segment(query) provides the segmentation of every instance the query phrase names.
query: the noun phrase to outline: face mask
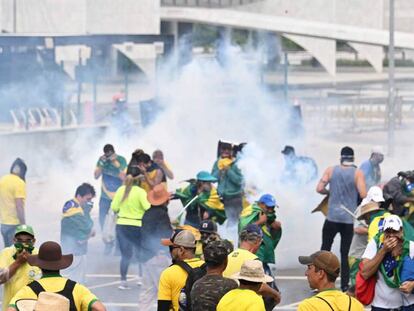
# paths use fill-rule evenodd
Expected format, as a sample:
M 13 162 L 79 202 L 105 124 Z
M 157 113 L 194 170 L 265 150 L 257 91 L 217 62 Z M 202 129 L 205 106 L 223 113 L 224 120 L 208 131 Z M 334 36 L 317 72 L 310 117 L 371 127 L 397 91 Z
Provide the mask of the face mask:
M 19 254 L 23 252 L 25 250 L 30 254 L 32 254 L 34 248 L 32 243 L 26 243 L 16 242 L 14 245 L 14 246 L 16 249 L 16 254 L 12 257 L 15 259 L 17 258 L 17 254 Z
M 82 207 L 84 211 L 89 213 L 93 207 L 93 203 L 92 201 L 88 201 L 84 203 L 83 203 L 81 207 Z

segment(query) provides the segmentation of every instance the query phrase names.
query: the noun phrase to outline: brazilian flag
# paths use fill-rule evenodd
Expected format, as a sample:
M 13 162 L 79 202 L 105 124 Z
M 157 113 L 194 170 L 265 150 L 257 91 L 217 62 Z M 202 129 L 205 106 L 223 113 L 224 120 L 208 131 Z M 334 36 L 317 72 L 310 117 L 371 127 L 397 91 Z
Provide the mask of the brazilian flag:
M 216 188 L 212 187 L 211 191 L 209 193 L 204 192 L 200 193 L 198 197 L 188 208 L 197 208 L 197 204 L 201 206 L 211 215 L 212 215 L 211 219 L 220 224 L 223 224 L 226 219 L 226 216 L 223 203 L 221 202 L 218 194 Z M 195 182 L 190 182 L 189 186 L 179 189 L 177 189 L 175 194 L 181 201 L 184 206 L 194 198 L 197 194 L 197 188 Z
M 261 261 L 265 263 L 275 263 L 275 250 L 281 238 L 282 230 L 275 230 L 266 224 L 261 226 L 263 233 L 263 240 L 261 245 L 259 249 L 256 254 Z M 239 223 L 239 231 L 243 230 L 246 226 L 253 223 L 257 221 L 260 215 L 264 211 L 255 203 L 254 203 L 244 209 L 242 212 Z

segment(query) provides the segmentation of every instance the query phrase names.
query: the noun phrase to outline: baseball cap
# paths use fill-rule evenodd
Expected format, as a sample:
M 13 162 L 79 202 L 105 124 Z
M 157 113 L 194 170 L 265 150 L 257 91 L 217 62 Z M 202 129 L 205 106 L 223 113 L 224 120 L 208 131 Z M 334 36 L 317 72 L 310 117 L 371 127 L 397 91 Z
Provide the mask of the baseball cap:
M 196 240 L 194 234 L 187 230 L 180 230 L 182 231 L 175 232 L 170 239 L 161 239 L 161 241 L 162 245 L 167 246 L 180 246 L 190 248 L 195 248 L 196 246 Z
M 244 231 L 248 233 L 252 233 L 257 235 L 261 237 L 263 236 L 263 233 L 260 227 L 256 224 L 250 224 L 246 226 L 242 231 Z
M 334 277 L 338 277 L 340 270 L 340 263 L 336 255 L 329 251 L 318 251 L 308 256 L 299 256 L 298 259 L 300 263 L 304 265 L 308 265 L 312 264 L 319 268 L 323 270 L 330 275 Z
M 196 175 L 196 179 L 200 181 L 209 182 L 217 182 L 217 178 L 216 178 L 206 171 L 201 171 Z
M 266 205 L 268 207 L 273 207 L 277 206 L 275 198 L 270 194 L 265 194 L 261 196 L 258 202 L 258 203 L 262 203 Z
M 384 197 L 383 196 L 383 192 L 381 188 L 377 186 L 373 186 L 371 187 L 370 187 L 365 198 L 362 201 L 360 205 L 361 206 L 365 205 L 371 202 L 380 203 L 385 201 Z
M 15 237 L 18 234 L 22 233 L 26 233 L 34 237 L 35 236 L 33 228 L 31 226 L 27 225 L 23 224 L 25 225 L 18 225 L 16 228 L 15 233 Z
M 212 220 L 203 220 L 200 224 L 199 231 L 202 233 L 216 233 L 217 231 L 217 224 Z
M 295 151 L 294 147 L 290 146 L 291 145 L 286 145 L 282 151 L 281 152 L 281 153 L 286 155 L 291 154 L 293 153 L 294 155 Z
M 399 231 L 402 227 L 403 229 L 403 224 L 400 218 L 396 215 L 390 215 L 384 218 L 383 228 L 383 231 L 387 231 L 385 230 L 390 229 L 397 231 Z
M 227 257 L 229 253 L 229 250 L 227 245 L 222 241 L 213 241 L 209 243 L 203 248 L 203 253 L 205 262 L 208 263 L 219 265 L 223 263 Z

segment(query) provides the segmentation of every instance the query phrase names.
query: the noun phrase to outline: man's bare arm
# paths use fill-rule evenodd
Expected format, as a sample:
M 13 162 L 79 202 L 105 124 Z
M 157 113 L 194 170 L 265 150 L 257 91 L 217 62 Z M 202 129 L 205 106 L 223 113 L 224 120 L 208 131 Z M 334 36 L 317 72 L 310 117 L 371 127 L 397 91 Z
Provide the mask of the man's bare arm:
M 326 169 L 322 177 L 318 183 L 316 189 L 317 192 L 324 195 L 328 195 L 329 194 L 329 190 L 326 189 L 326 187 L 329 183 L 332 173 L 332 167 L 330 167 Z

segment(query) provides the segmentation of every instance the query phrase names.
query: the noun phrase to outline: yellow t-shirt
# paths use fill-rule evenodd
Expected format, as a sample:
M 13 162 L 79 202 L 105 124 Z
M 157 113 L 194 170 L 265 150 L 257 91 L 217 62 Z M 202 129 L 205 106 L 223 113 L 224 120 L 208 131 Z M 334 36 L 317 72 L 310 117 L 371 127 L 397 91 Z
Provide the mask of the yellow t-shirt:
M 230 291 L 222 297 L 217 306 L 217 311 L 227 311 L 231 310 L 244 311 L 265 311 L 265 307 L 264 302 L 262 297 L 255 292 L 251 290 L 247 289 L 242 289 L 238 288 Z
M 330 290 L 325 290 L 310 298 L 306 299 L 299 304 L 297 311 L 325 311 L 338 310 L 363 311 L 364 309 L 363 305 L 359 301 L 336 289 Z M 350 302 L 351 304 L 350 309 L 349 306 Z M 323 300 L 319 298 L 325 299 Z M 323 301 L 326 300 L 327 302 Z M 331 310 L 330 305 L 332 308 Z
M 230 277 L 234 274 L 241 271 L 240 270 L 242 265 L 246 260 L 254 260 L 258 258 L 256 255 L 244 249 L 238 248 L 228 255 L 228 263 L 226 268 L 222 275 L 225 277 Z
M 37 267 L 31 266 L 27 263 L 20 266 L 12 278 L 9 279 L 4 285 L 3 300 L 2 309 L 3 311 L 7 309 L 9 303 L 14 295 L 23 287 L 29 283 L 34 280 L 40 279 L 41 275 L 41 270 Z M 11 246 L 4 249 L 0 252 L 0 268 L 6 268 L 10 266 L 15 260 L 13 257 L 16 252 L 15 246 Z M 34 249 L 32 254 L 38 254 L 38 249 Z
M 90 290 L 81 284 L 77 283 L 74 288 L 72 293 L 76 307 L 78 311 L 88 311 L 93 303 L 98 300 L 96 296 L 90 292 Z M 38 281 L 44 289 L 48 292 L 52 292 L 56 293 L 64 289 L 67 279 L 56 274 L 57 275 L 52 275 L 44 276 Z M 37 299 L 36 294 L 28 286 L 24 286 L 23 288 L 19 290 L 9 303 L 9 306 L 16 307 L 16 301 L 23 299 Z
M 4 176 L 0 180 L 0 216 L 2 224 L 15 225 L 20 224 L 17 214 L 15 199 L 26 199 L 26 188 L 25 181 L 18 176 L 14 174 L 9 174 Z
M 179 310 L 179 301 L 178 303 L 179 295 L 181 290 L 185 285 L 187 278 L 187 272 L 177 265 L 172 265 L 166 269 L 162 272 L 159 280 L 158 293 L 158 300 L 172 301 L 173 306 L 172 310 L 177 311 Z M 205 262 L 197 258 L 192 258 L 194 259 L 183 260 L 193 268 L 200 267 Z
M 147 194 L 144 189 L 134 185 L 131 189 L 129 194 L 127 198 L 123 201 L 122 200 L 126 187 L 122 185 L 116 192 L 111 204 L 111 207 L 114 212 L 117 213 L 117 225 L 123 225 L 142 226 L 142 218 L 146 210 L 148 210 L 151 206 L 147 199 Z

